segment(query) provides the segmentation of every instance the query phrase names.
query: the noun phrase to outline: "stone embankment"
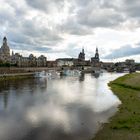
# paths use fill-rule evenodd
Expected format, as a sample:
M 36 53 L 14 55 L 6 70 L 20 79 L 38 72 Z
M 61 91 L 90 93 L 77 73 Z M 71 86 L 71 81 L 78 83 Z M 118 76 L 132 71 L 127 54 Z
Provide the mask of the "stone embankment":
M 19 79 L 23 78 L 32 77 L 34 76 L 35 72 L 43 71 L 47 71 L 51 69 L 44 67 L 40 68 L 42 67 L 38 68 L 32 68 L 34 67 L 28 68 L 22 68 L 10 67 L 8 68 L 0 68 L 0 80 L 4 80 L 15 79 Z

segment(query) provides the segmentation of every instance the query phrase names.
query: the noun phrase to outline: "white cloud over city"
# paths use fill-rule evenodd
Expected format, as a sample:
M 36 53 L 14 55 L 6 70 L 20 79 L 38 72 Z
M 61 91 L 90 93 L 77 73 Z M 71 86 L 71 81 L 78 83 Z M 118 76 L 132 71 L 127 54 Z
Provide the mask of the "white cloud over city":
M 19 0 L 0 0 L 0 36 L 1 44 L 3 36 L 7 36 L 9 45 L 11 49 L 24 55 L 28 55 L 31 53 L 38 55 L 43 54 L 49 58 L 47 59 L 55 59 L 59 57 L 77 57 L 83 46 L 85 48 L 86 58 L 90 59 L 94 54 L 96 46 L 98 46 L 101 59 L 106 61 L 110 60 L 128 58 L 133 58 L 139 61 L 140 59 L 140 17 L 140 0 L 116 0 L 112 1 L 104 0 Z

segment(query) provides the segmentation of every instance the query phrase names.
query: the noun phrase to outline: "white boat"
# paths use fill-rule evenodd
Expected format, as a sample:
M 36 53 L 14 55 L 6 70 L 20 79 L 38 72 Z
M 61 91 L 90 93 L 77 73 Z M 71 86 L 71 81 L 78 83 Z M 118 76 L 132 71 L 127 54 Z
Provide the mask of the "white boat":
M 81 71 L 77 70 L 63 70 L 61 74 L 63 76 L 80 76 L 81 75 Z
M 52 70 L 52 71 L 45 72 L 47 71 L 37 72 L 35 73 L 35 77 L 42 78 L 52 78 L 50 79 L 54 78 L 58 78 L 60 75 L 61 74 L 57 72 Z

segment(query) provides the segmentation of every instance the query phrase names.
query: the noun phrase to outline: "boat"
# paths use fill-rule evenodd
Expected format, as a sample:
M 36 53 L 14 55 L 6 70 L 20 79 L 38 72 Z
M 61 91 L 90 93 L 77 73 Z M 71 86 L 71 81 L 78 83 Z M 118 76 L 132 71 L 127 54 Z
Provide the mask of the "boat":
M 61 74 L 56 71 L 52 70 L 47 72 L 46 71 L 36 72 L 35 75 L 36 78 L 51 78 L 49 79 L 58 78 L 60 76 L 60 75 Z
M 81 75 L 81 71 L 77 70 L 64 70 L 62 71 L 61 72 L 61 76 L 80 76 Z

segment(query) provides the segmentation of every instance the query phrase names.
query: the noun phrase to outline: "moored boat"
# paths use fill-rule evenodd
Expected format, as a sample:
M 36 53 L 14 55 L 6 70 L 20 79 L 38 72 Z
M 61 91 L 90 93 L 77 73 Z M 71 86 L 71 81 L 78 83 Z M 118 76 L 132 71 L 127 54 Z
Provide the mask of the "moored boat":
M 64 70 L 61 72 L 61 76 L 80 76 L 81 75 L 81 71 L 77 70 Z

